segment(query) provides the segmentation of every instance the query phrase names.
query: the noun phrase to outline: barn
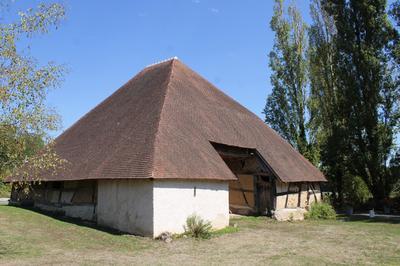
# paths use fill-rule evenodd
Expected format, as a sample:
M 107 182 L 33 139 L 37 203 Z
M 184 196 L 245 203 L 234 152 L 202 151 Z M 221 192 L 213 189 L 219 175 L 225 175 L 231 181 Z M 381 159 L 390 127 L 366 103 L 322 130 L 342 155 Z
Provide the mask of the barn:
M 147 67 L 70 127 L 55 140 L 55 148 L 60 157 L 68 161 L 67 167 L 55 175 L 44 174 L 40 183 L 34 183 L 28 197 L 37 208 L 52 211 L 60 211 L 69 216 L 93 221 L 100 225 L 135 234 L 154 237 L 165 231 L 181 233 L 187 217 L 194 213 L 211 222 L 214 228 L 222 228 L 228 225 L 230 213 L 249 215 L 273 215 L 282 211 L 303 209 L 311 203 L 321 199 L 320 184 L 326 180 L 323 174 L 258 117 L 221 91 L 177 59 L 173 58 Z M 12 201 L 17 202 L 23 200 L 20 192 L 15 185 L 12 192 Z M 11 177 L 11 182 L 19 181 L 17 177 Z

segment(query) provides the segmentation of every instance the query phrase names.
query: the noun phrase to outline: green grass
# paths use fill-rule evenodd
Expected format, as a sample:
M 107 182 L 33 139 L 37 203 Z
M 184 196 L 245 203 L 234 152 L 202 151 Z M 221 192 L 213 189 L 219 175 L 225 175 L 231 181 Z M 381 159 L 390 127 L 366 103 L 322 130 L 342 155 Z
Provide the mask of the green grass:
M 0 264 L 6 262 L 13 265 L 28 264 L 76 264 L 81 265 L 106 264 L 125 265 L 130 264 L 153 265 L 174 265 L 178 264 L 205 265 L 237 264 L 250 265 L 335 265 L 339 264 L 348 265 L 400 265 L 400 224 L 398 220 L 371 220 L 367 218 L 353 218 L 341 217 L 337 220 L 290 222 L 279 222 L 263 217 L 236 217 L 231 219 L 231 226 L 220 230 L 214 231 L 210 239 L 200 241 L 190 238 L 176 238 L 170 243 L 129 235 L 121 235 L 114 232 L 61 220 L 29 210 L 10 206 L 0 206 Z
M 211 235 L 212 237 L 216 237 L 221 236 L 226 234 L 230 234 L 234 233 L 239 232 L 239 228 L 234 226 L 228 226 L 226 227 L 218 230 L 212 231 Z
M 71 223 L 53 218 L 33 211 L 15 207 L 7 206 L 0 206 L 0 258 L 19 258 L 41 256 L 45 254 L 47 249 L 56 249 L 72 251 L 78 251 L 83 249 L 90 250 L 99 250 L 97 249 L 107 250 L 111 248 L 123 251 L 135 250 L 145 247 L 144 243 L 140 243 L 137 239 L 127 235 L 117 235 L 105 232 L 92 228 Z
M 230 225 L 226 227 L 221 229 L 216 230 L 212 230 L 210 234 L 210 238 L 217 237 L 219 237 L 226 234 L 230 234 L 239 232 L 239 228 L 236 226 Z M 174 234 L 173 237 L 175 239 L 181 239 L 189 237 L 187 233 L 183 233 L 181 234 Z M 204 238 L 198 238 L 200 240 Z M 207 238 L 204 239 L 207 240 Z

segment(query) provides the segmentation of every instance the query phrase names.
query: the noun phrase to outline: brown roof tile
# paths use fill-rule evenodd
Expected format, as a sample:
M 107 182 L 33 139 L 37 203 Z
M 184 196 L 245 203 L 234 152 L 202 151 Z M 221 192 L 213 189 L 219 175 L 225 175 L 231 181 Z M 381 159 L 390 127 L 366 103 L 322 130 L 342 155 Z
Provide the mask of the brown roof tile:
M 44 180 L 112 179 L 117 178 L 158 178 L 230 180 L 236 178 L 213 147 L 209 141 L 235 146 L 257 149 L 281 180 L 285 182 L 310 181 L 327 181 L 322 173 L 294 149 L 254 114 L 226 95 L 178 60 L 173 59 L 146 68 L 109 97 L 88 113 L 56 139 L 56 152 L 70 162 L 69 169 L 56 176 L 44 176 Z

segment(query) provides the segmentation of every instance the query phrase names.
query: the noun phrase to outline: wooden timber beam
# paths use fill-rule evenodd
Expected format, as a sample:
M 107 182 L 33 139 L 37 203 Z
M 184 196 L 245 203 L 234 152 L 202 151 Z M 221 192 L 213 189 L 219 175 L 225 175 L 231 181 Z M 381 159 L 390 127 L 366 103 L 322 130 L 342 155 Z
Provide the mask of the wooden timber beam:
M 288 183 L 288 187 L 286 197 L 285 204 L 285 208 L 287 208 L 288 201 L 289 195 L 290 187 L 292 183 Z
M 317 198 L 316 194 L 314 190 L 314 186 L 315 185 L 311 184 L 311 188 L 314 196 L 315 202 L 317 202 Z
M 235 152 L 223 151 L 217 150 L 218 153 L 221 157 L 231 159 L 246 159 L 251 157 L 255 155 L 254 154 L 248 153 L 239 153 Z
M 302 188 L 302 184 L 300 181 L 299 186 L 298 201 L 297 207 L 300 207 L 301 205 L 301 198 Z

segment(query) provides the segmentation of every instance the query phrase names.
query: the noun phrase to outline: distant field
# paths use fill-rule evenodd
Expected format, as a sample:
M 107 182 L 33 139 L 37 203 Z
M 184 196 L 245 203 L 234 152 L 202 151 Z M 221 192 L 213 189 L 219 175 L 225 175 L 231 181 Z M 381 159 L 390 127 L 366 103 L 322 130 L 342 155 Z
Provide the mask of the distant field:
M 215 236 L 209 240 L 177 239 L 169 244 L 147 238 L 115 234 L 60 220 L 28 210 L 9 206 L 0 206 L 0 264 L 19 265 L 46 264 L 83 265 L 104 264 L 133 264 L 150 265 L 159 264 L 232 265 L 283 265 L 366 264 L 375 264 L 400 265 L 400 225 L 394 222 L 364 221 L 333 221 L 317 222 L 313 221 L 297 222 L 276 222 L 270 219 L 249 217 L 232 219 L 232 223 L 238 223 L 239 232 Z

